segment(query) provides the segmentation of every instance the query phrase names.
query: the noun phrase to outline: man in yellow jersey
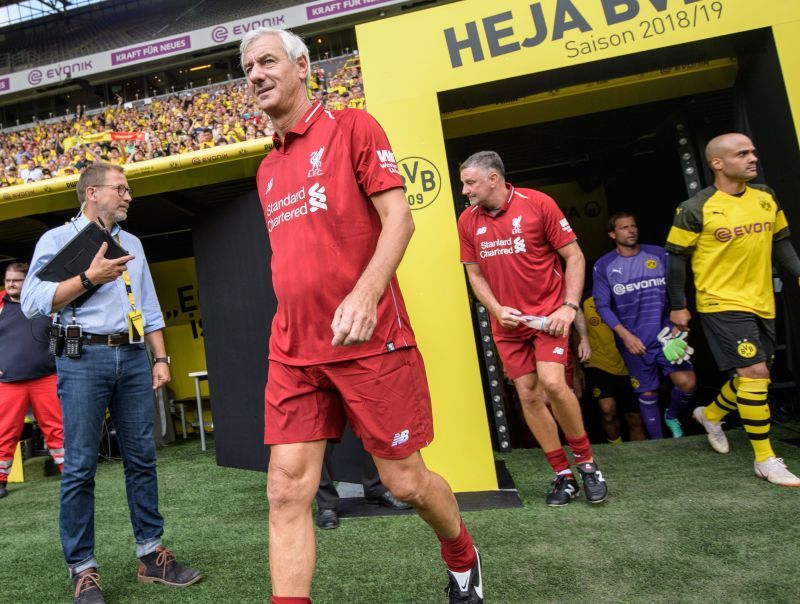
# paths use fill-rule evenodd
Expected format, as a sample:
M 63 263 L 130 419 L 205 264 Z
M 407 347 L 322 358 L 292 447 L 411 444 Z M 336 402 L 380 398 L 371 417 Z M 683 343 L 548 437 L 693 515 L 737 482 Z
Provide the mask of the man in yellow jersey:
M 697 296 L 697 307 L 714 357 L 721 370 L 733 374 L 712 404 L 694 409 L 693 417 L 706 429 L 710 446 L 719 453 L 727 453 L 730 446 L 720 425 L 729 412 L 738 409 L 744 427 L 755 453 L 755 474 L 776 485 L 800 487 L 800 481 L 774 453 L 769 439 L 770 417 L 767 395 L 770 379 L 769 367 L 775 347 L 775 308 L 772 284 L 772 255 L 796 279 L 800 274 L 800 260 L 790 241 L 788 224 L 772 190 L 765 185 L 749 184 L 757 175 L 757 156 L 752 142 L 747 136 L 732 132 L 712 139 L 706 147 L 706 159 L 715 176 L 714 186 L 706 188 L 679 206 L 665 246 L 669 254 L 668 287 L 672 311 L 670 318 L 677 328 L 687 332 L 690 317 L 685 298 L 686 259 L 691 256 Z
M 627 369 L 616 345 L 612 331 L 599 315 L 595 305 L 594 297 L 590 296 L 584 300 L 582 305 L 592 353 L 589 359 L 583 363 L 587 386 L 600 408 L 603 427 L 609 443 L 618 444 L 622 442 L 622 434 L 617 409 L 618 404 L 628 426 L 630 441 L 646 440 L 641 416 L 637 408 L 637 401 L 630 382 Z

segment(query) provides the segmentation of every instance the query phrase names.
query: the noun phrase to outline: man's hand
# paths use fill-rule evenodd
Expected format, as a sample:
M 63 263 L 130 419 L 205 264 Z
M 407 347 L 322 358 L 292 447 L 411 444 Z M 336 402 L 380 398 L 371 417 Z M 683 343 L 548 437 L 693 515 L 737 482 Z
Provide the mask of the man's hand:
M 581 337 L 577 347 L 578 357 L 580 362 L 584 363 L 590 359 L 592 352 L 590 344 L 587 338 Z
M 126 264 L 136 257 L 132 255 L 128 255 L 115 259 L 106 259 L 104 256 L 108 248 L 108 244 L 104 242 L 93 259 L 89 267 L 85 272 L 88 279 L 95 285 L 109 283 L 119 278 L 126 269 Z
M 555 336 L 567 336 L 570 327 L 574 320 L 576 315 L 576 311 L 568 306 L 563 305 L 548 316 L 544 331 L 549 334 Z
M 371 338 L 377 323 L 377 305 L 379 297 L 354 289 L 344 299 L 335 312 L 331 327 L 334 334 L 331 342 L 332 346 L 360 344 L 366 342 Z
M 152 373 L 153 377 L 152 388 L 155 390 L 169 383 L 171 378 L 169 367 L 166 363 L 158 362 L 153 365 Z
M 630 332 L 628 332 L 620 336 L 626 348 L 631 354 L 640 355 L 644 355 L 646 352 L 646 348 L 642 341 L 635 335 Z
M 499 306 L 494 313 L 496 319 L 500 322 L 501 326 L 507 329 L 516 329 L 521 321 L 522 315 L 521 311 L 512 307 Z
M 689 332 L 689 322 L 691 319 L 691 315 L 687 308 L 676 310 L 670 311 L 670 320 L 679 331 Z

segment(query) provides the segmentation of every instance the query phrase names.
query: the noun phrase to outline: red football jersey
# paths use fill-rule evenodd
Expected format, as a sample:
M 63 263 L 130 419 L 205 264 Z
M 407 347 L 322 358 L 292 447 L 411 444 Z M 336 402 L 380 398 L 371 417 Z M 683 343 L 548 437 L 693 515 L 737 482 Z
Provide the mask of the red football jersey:
M 271 271 L 278 306 L 272 325 L 269 359 L 292 365 L 311 365 L 364 357 L 416 344 L 395 275 L 378 303 L 376 328 L 369 342 L 354 346 L 331 347 L 333 317 L 336 309 L 353 288 L 372 257 L 381 231 L 380 218 L 369 196 L 403 185 L 388 139 L 377 121 L 364 111 L 353 109 L 331 112 L 317 102 L 282 140 L 274 136 L 275 148 L 263 160 L 257 173 L 257 186 L 272 249 Z
M 551 197 L 532 189 L 518 189 L 507 183 L 508 197 L 503 206 L 493 214 L 476 205 L 466 209 L 459 217 L 458 226 L 462 264 L 478 263 L 500 305 L 518 308 L 523 314 L 547 316 L 563 304 L 564 298 L 564 275 L 557 250 L 575 240 L 576 236 L 564 215 Z M 504 329 L 492 316 L 492 328 L 495 335 L 513 336 L 515 330 Z

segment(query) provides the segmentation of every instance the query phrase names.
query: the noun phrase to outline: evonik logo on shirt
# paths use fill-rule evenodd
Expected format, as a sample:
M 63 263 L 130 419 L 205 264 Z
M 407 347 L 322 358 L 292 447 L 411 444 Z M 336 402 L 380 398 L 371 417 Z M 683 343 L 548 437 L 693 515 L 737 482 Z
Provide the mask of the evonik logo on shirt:
M 660 277 L 658 278 L 654 278 L 643 280 L 637 282 L 625 284 L 616 284 L 612 287 L 614 295 L 622 295 L 643 289 L 648 289 L 652 287 L 665 286 L 666 284 L 666 277 Z

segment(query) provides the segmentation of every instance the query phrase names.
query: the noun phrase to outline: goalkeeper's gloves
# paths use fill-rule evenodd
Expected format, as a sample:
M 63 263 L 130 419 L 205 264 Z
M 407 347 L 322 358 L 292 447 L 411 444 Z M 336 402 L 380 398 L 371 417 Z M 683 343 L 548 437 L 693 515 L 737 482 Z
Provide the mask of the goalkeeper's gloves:
M 694 349 L 690 346 L 686 340 L 689 332 L 680 331 L 673 336 L 671 327 L 664 327 L 659 333 L 657 338 L 662 347 L 662 351 L 666 359 L 672 364 L 680 364 L 689 360 L 694 353 Z

